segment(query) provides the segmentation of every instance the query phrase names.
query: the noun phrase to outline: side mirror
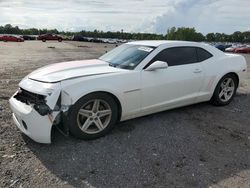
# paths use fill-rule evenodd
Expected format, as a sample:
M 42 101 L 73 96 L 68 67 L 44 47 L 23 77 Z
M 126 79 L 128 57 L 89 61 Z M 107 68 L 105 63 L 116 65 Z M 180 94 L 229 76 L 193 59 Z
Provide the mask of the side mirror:
M 168 68 L 168 66 L 167 62 L 160 61 L 156 61 L 154 62 L 144 70 L 149 71 L 153 71 L 159 69 L 164 69 Z

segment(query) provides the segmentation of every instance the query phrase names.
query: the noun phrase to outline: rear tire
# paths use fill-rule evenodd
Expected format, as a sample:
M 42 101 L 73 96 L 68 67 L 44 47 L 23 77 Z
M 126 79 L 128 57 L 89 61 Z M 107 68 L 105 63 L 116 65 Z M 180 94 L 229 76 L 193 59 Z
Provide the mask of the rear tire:
M 238 85 L 238 81 L 237 77 L 233 74 L 228 74 L 224 76 L 223 76 L 219 82 L 218 83 L 215 89 L 213 96 L 210 101 L 213 105 L 220 106 L 228 105 L 233 99 L 236 93 L 236 92 Z
M 103 136 L 107 134 L 114 126 L 117 121 L 118 117 L 118 107 L 113 97 L 105 93 L 93 93 L 85 96 L 80 99 L 70 108 L 68 116 L 68 123 L 70 132 L 76 137 L 81 139 L 88 140 L 95 139 Z
M 62 42 L 62 39 L 60 38 L 59 37 L 58 42 Z
M 46 39 L 42 39 L 42 42 L 46 42 Z

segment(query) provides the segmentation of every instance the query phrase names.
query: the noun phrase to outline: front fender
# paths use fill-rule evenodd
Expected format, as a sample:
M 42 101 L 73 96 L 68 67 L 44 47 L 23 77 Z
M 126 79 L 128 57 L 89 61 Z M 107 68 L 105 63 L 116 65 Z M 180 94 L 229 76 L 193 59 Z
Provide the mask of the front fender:
M 95 92 L 106 92 L 111 94 L 115 96 L 119 101 L 121 105 L 122 109 L 122 115 L 121 120 L 125 116 L 129 115 L 131 113 L 133 114 L 139 111 L 141 103 L 140 98 L 141 93 L 140 84 L 140 72 L 134 71 L 124 74 L 116 74 L 102 76 L 90 77 L 81 78 L 63 81 L 61 82 L 62 90 L 62 105 L 66 105 L 69 106 L 75 104 L 79 99 L 88 94 Z

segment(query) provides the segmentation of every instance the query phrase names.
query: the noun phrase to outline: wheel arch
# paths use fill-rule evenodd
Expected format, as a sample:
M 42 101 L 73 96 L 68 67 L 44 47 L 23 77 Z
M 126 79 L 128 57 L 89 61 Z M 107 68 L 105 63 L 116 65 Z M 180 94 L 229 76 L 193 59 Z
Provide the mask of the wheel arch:
M 234 75 L 237 80 L 237 89 L 239 85 L 239 75 L 235 72 L 230 72 L 228 73 L 223 75 L 220 79 L 221 80 L 224 76 L 229 75 Z
M 121 102 L 118 97 L 114 94 L 110 92 L 106 91 L 94 91 L 89 93 L 88 93 L 79 98 L 78 100 L 81 98 L 85 97 L 85 96 L 93 94 L 104 93 L 112 97 L 116 103 L 118 108 L 118 121 L 120 121 L 122 113 L 122 107 Z
M 219 84 L 224 77 L 228 75 L 234 76 L 236 79 L 236 88 L 235 92 L 236 91 L 239 85 L 239 75 L 236 73 L 232 71 L 231 71 L 227 73 L 226 73 L 221 76 L 217 82 L 213 91 L 213 95 L 211 96 L 210 101 L 211 103 L 217 106 L 223 106 L 227 104 L 228 104 L 230 103 L 226 103 L 224 104 L 222 103 L 217 101 L 215 93 L 219 85 Z
M 217 77 L 217 78 L 214 84 L 212 91 L 214 93 L 215 90 L 220 81 L 224 76 L 229 75 L 234 75 L 236 77 L 237 81 L 237 88 L 239 84 L 239 76 L 236 72 L 232 71 L 227 71 L 229 72 L 224 73 Z
M 237 89 L 239 85 L 239 75 L 236 73 L 232 71 L 229 71 L 231 72 L 226 73 L 219 77 L 219 78 L 214 86 L 212 92 L 213 90 L 213 94 L 210 99 L 211 100 L 214 94 L 216 88 L 222 78 L 227 75 L 231 75 L 230 74 L 235 76 L 237 80 Z

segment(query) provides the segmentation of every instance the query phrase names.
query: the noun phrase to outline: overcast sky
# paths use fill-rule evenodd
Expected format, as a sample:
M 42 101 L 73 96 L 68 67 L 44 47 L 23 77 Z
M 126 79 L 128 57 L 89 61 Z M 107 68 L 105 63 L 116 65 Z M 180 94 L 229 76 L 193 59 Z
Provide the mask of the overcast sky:
M 96 29 L 106 31 L 110 30 L 115 31 L 122 29 L 129 32 L 153 32 L 165 34 L 168 28 L 175 26 L 195 27 L 197 31 L 206 34 L 210 32 L 223 32 L 229 34 L 235 31 L 243 31 L 250 30 L 250 0 L 63 0 L 13 0 L 0 0 L 0 25 L 4 25 L 8 23 L 24 28 L 36 27 L 37 28 L 56 28 L 59 30 L 76 31 L 85 30 L 92 30 Z

